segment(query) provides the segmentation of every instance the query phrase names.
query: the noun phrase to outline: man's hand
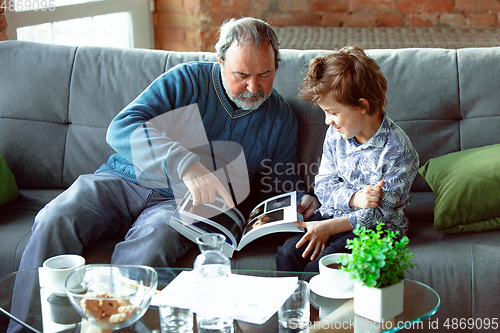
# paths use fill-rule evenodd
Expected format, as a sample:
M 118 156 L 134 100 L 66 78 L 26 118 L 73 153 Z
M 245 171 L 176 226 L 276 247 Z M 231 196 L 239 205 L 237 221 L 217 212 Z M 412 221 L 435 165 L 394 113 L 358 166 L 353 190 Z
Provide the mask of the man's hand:
M 380 182 L 375 185 L 368 185 L 363 191 L 357 192 L 351 197 L 350 204 L 351 207 L 357 207 L 366 209 L 369 208 L 377 208 L 381 197 L 383 196 L 383 192 L 382 188 L 385 184 L 385 181 L 381 180 Z
M 187 169 L 182 178 L 184 182 L 193 196 L 193 205 L 196 206 L 202 204 L 213 203 L 216 199 L 216 192 L 223 199 L 229 208 L 234 208 L 234 203 L 230 195 L 216 176 L 214 175 L 198 161 L 189 168 Z
M 304 220 L 306 221 L 312 217 L 317 209 L 321 206 L 317 199 L 310 195 L 307 194 L 302 197 L 297 209 L 298 212 L 304 215 Z

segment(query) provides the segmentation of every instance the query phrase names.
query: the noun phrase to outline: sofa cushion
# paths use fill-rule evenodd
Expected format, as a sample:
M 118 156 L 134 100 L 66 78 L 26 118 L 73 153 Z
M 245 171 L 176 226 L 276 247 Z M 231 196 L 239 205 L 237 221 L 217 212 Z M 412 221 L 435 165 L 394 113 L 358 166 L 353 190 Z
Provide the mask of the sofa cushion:
M 16 271 L 19 266 L 20 260 L 31 233 L 31 228 L 34 222 L 34 218 L 39 210 L 61 193 L 63 189 L 19 189 L 20 195 L 12 202 L 4 206 L 0 207 L 0 244 L 2 245 L 0 253 L 0 278 L 7 274 Z
M 425 178 L 435 194 L 434 231 L 454 233 L 461 232 L 482 231 L 500 229 L 500 208 L 498 196 L 498 190 L 500 186 L 500 144 L 495 144 L 448 154 L 428 160 L 419 170 L 420 174 Z
M 3 157 L 0 151 L 0 206 L 8 203 L 14 200 L 19 194 L 16 182 L 14 176 L 11 171 Z

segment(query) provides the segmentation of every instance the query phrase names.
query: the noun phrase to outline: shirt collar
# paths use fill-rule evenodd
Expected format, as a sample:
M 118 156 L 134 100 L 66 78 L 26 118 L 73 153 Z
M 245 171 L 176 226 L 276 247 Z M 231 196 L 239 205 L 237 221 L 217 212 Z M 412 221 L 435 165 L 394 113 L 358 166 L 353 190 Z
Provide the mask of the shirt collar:
M 382 122 L 379 128 L 373 136 L 366 142 L 358 146 L 354 141 L 355 139 L 354 137 L 348 139 L 348 146 L 347 148 L 349 153 L 353 152 L 358 149 L 360 150 L 374 148 L 379 148 L 384 147 L 387 139 L 388 134 L 392 125 L 392 121 L 385 113 Z

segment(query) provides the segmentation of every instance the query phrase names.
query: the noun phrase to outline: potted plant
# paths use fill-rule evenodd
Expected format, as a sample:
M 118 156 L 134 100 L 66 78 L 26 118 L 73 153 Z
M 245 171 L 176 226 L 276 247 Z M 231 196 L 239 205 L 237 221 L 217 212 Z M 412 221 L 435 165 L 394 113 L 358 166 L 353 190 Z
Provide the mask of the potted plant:
M 400 237 L 398 232 L 383 229 L 383 223 L 379 223 L 374 230 L 357 226 L 352 232 L 359 237 L 347 241 L 346 247 L 353 251 L 351 256 L 343 255 L 342 260 L 343 265 L 341 269 L 349 273 L 351 278 L 355 280 L 354 289 L 354 312 L 358 315 L 377 322 L 381 322 L 392 318 L 403 312 L 404 280 L 406 271 L 414 266 L 410 259 L 413 255 L 408 248 L 409 240 L 407 236 Z

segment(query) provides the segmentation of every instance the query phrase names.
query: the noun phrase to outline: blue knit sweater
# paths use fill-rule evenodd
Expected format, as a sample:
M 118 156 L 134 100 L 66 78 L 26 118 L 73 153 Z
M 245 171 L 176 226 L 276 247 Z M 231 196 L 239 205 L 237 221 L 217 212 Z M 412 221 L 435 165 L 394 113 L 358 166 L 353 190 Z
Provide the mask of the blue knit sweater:
M 270 172 L 274 175 L 281 175 L 281 181 L 301 182 L 298 173 L 289 174 L 291 166 L 296 165 L 297 133 L 297 121 L 293 112 L 280 94 L 273 89 L 271 96 L 257 109 L 251 112 L 233 108 L 224 92 L 218 63 L 193 62 L 175 66 L 155 80 L 150 86 L 115 117 L 108 128 L 107 141 L 116 152 L 97 172 L 109 172 L 120 176 L 130 181 L 152 188 L 169 197 L 174 195 L 174 184 L 179 184 L 184 172 L 194 163 L 200 159 L 193 148 L 218 141 L 230 141 L 238 143 L 242 146 L 248 170 L 248 177 L 250 182 L 258 172 Z

